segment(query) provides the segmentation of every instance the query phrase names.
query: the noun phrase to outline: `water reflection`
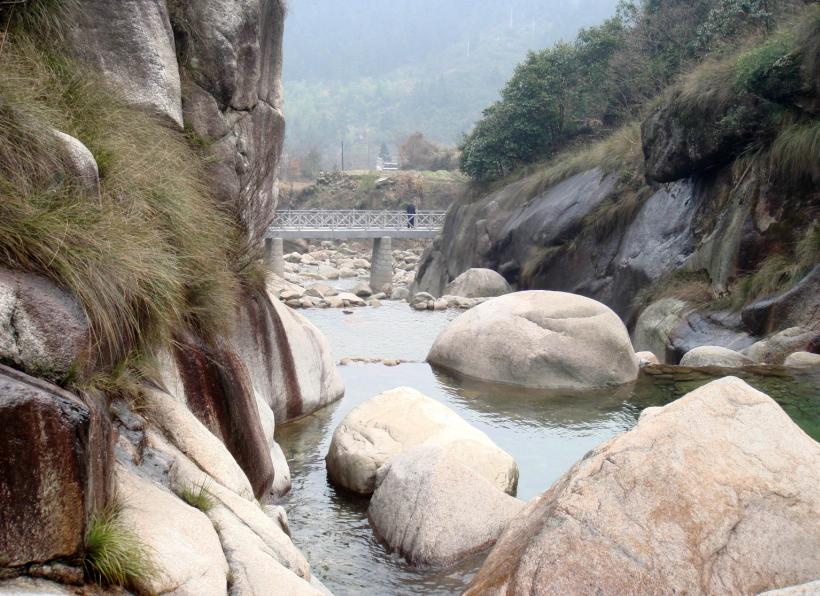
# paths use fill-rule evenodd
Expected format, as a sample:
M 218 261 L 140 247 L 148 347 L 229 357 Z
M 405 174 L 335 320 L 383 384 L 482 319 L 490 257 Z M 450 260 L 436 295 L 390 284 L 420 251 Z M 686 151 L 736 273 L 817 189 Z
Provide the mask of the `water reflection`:
M 421 362 L 391 368 L 378 364 L 349 366 L 340 368 L 347 390 L 344 400 L 303 419 L 277 428 L 277 436 L 291 466 L 294 488 L 285 501 L 295 542 L 308 557 L 317 576 L 336 594 L 459 594 L 471 579 L 485 555 L 480 554 L 456 568 L 445 570 L 416 570 L 376 542 L 367 520 L 367 500 L 335 489 L 328 481 L 324 461 L 334 428 L 353 407 L 379 393 L 406 384 L 442 402 L 485 433 L 516 459 L 520 470 L 518 496 L 527 500 L 544 491 L 585 453 L 616 434 L 631 429 L 644 407 L 664 405 L 712 379 L 716 376 L 693 372 L 644 374 L 635 383 L 617 389 L 584 393 L 522 391 L 506 385 L 495 385 L 459 378 Z M 303 311 L 329 337 L 336 358 L 359 356 L 423 360 L 437 334 L 459 312 L 414 312 L 404 303 L 388 303 L 380 309 L 360 309 L 348 316 L 337 310 Z M 793 375 L 780 368 L 737 373 L 745 380 L 775 398 L 810 435 L 820 440 L 820 378 L 817 372 Z

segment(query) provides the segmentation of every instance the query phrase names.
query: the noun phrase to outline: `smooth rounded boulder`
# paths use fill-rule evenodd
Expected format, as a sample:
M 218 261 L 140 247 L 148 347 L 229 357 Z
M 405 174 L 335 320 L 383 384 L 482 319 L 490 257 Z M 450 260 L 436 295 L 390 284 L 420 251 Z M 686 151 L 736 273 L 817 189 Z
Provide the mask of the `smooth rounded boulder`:
M 789 367 L 797 367 L 804 368 L 820 367 L 820 354 L 811 353 L 809 352 L 802 351 L 793 353 L 786 357 L 784 361 L 784 366 Z
M 620 594 L 756 594 L 762 591 L 804 583 L 820 577 L 820 445 L 801 430 L 771 398 L 734 377 L 726 377 L 703 386 L 664 407 L 646 410 L 635 428 L 597 447 L 538 498 L 531 501 L 505 530 L 465 594 L 560 594 L 583 593 Z
M 717 346 L 700 346 L 689 351 L 683 356 L 680 362 L 680 366 L 695 367 L 705 367 L 738 368 L 754 364 L 754 361 L 742 354 L 728 348 Z
M 459 275 L 445 287 L 444 294 L 469 298 L 494 297 L 509 294 L 512 290 L 505 278 L 492 269 L 478 268 L 472 268 Z
M 370 523 L 378 537 L 416 566 L 447 566 L 452 565 L 472 554 L 490 547 L 512 518 L 524 507 L 524 502 L 506 494 L 472 469 L 464 465 L 457 453 L 445 446 L 420 446 L 399 454 L 382 468 L 368 511 Z M 424 507 L 417 507 L 417 503 L 425 503 Z
M 487 435 L 473 427 L 444 405 L 414 389 L 402 387 L 378 395 L 357 406 L 346 416 L 335 430 L 326 459 L 329 478 L 335 484 L 359 494 L 369 495 L 373 492 L 379 470 L 400 452 L 419 445 L 436 445 L 445 446 L 468 467 L 502 491 L 513 494 L 517 485 L 518 469 L 512 457 L 494 444 Z
M 638 377 L 639 365 L 626 328 L 621 320 L 611 309 L 592 299 L 570 293 L 547 291 L 526 291 L 493 298 L 466 312 L 451 323 L 436 339 L 427 359 L 430 363 L 476 379 L 540 389 L 564 389 L 583 390 L 622 385 L 633 381 Z

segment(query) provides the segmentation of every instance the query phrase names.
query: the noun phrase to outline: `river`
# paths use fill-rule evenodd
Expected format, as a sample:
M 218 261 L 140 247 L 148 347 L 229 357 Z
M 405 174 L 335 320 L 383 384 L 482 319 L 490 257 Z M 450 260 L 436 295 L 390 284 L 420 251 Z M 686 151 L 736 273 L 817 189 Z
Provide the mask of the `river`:
M 702 374 L 642 375 L 634 386 L 582 395 L 517 391 L 506 386 L 496 386 L 460 380 L 432 368 L 423 361 L 436 336 L 461 311 L 415 312 L 405 303 L 385 302 L 381 308 L 361 308 L 348 315 L 337 309 L 315 309 L 300 311 L 327 335 L 337 361 L 344 357 L 392 358 L 411 361 L 391 368 L 382 364 L 356 364 L 340 367 L 347 391 L 343 400 L 310 416 L 277 428 L 276 435 L 290 464 L 293 488 L 283 503 L 288 513 L 293 539 L 311 563 L 315 575 L 336 595 L 459 594 L 472 578 L 486 553 L 449 570 L 414 569 L 398 556 L 390 554 L 375 538 L 367 520 L 367 499 L 338 490 L 327 481 L 324 459 L 334 429 L 352 408 L 380 392 L 400 386 L 410 386 L 442 402 L 484 433 L 515 458 L 520 470 L 518 497 L 527 500 L 544 491 L 589 450 L 616 434 L 632 428 L 644 407 L 666 404 L 713 378 Z M 791 376 L 779 368 L 764 374 L 745 373 L 738 375 L 775 398 L 808 433 L 820 441 L 820 373 Z

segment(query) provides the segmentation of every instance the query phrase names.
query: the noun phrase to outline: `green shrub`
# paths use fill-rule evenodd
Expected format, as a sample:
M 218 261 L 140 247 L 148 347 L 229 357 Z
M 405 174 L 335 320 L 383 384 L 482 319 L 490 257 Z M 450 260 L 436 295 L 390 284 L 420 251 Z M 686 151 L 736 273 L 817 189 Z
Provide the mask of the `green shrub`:
M 85 556 L 83 564 L 87 578 L 103 586 L 113 585 L 131 588 L 156 574 L 157 570 L 149 550 L 132 530 L 128 528 L 123 519 L 123 509 L 121 504 L 116 503 L 108 506 L 91 518 L 85 537 Z

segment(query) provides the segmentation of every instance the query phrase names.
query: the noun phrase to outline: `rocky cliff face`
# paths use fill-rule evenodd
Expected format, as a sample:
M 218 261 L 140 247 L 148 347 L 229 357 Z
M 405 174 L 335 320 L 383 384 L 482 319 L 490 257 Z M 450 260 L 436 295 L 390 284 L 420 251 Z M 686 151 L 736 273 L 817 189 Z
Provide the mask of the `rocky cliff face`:
M 497 269 L 517 289 L 544 289 L 568 291 L 592 297 L 610 306 L 633 328 L 646 303 L 643 298 L 661 293 L 662 286 L 686 276 L 704 280 L 713 299 L 723 294 L 742 273 L 756 270 L 770 254 L 796 240 L 820 212 L 820 195 L 813 185 L 774 180 L 753 167 L 733 168 L 740 146 L 762 131 L 744 125 L 725 130 L 726 113 L 693 120 L 691 113 L 683 117 L 675 95 L 659 106 L 642 126 L 645 183 L 625 189 L 615 174 L 608 175 L 597 168 L 582 172 L 533 195 L 535 176 L 515 182 L 474 200 L 464 200 L 450 207 L 443 233 L 425 253 L 419 267 L 414 290 L 440 295 L 448 282 L 470 267 Z M 820 330 L 816 308 L 788 307 L 796 299 L 772 294 L 760 304 L 749 306 L 743 318 L 738 311 L 694 308 L 681 321 L 681 336 L 676 354 L 685 346 L 713 342 L 741 349 L 750 345 L 759 336 L 796 325 Z M 747 97 L 736 107 L 752 122 L 761 102 Z M 794 290 L 800 294 L 817 294 L 817 283 L 811 275 Z M 754 313 L 766 312 L 765 323 L 753 322 Z M 776 321 L 767 316 L 772 312 L 789 311 Z
M 283 509 L 260 504 L 289 490 L 289 470 L 274 437 L 274 424 L 309 413 L 341 397 L 344 390 L 326 341 L 314 327 L 278 303 L 269 291 L 244 289 L 221 338 L 180 330 L 171 345 L 157 346 L 156 361 L 136 388 L 103 392 L 78 388 L 72 393 L 42 379 L 72 387 L 70 378 L 95 371 L 93 331 L 78 301 L 55 283 L 34 274 L 0 268 L 0 361 L 15 368 L 0 366 L 0 422 L 4 430 L 0 445 L 0 594 L 16 588 L 2 583 L 8 577 L 31 575 L 60 583 L 83 583 L 87 531 L 115 503 L 118 516 L 150 554 L 156 569 L 130 580 L 129 588 L 138 593 L 243 594 L 282 593 L 315 594 L 309 564 L 290 540 Z M 161 115 L 169 126 L 185 130 L 209 155 L 211 186 L 244 227 L 248 244 L 258 244 L 277 204 L 276 171 L 284 134 L 280 77 L 284 5 L 278 0 L 128 0 L 124 2 L 80 0 L 67 4 L 65 47 L 75 59 L 91 65 L 105 83 L 132 105 Z M 65 143 L 83 148 L 76 177 L 100 196 L 97 162 L 79 141 L 66 136 Z M 41 593 L 61 593 L 56 582 L 37 580 Z
M 69 48 L 76 57 L 95 66 L 97 71 L 129 101 L 167 116 L 171 122 L 192 132 L 211 155 L 212 185 L 218 196 L 228 204 L 244 224 L 251 243 L 258 241 L 270 220 L 278 198 L 275 173 L 281 152 L 284 135 L 281 82 L 282 44 L 285 10 L 281 0 L 127 0 L 123 2 L 80 0 L 73 4 L 66 27 Z

